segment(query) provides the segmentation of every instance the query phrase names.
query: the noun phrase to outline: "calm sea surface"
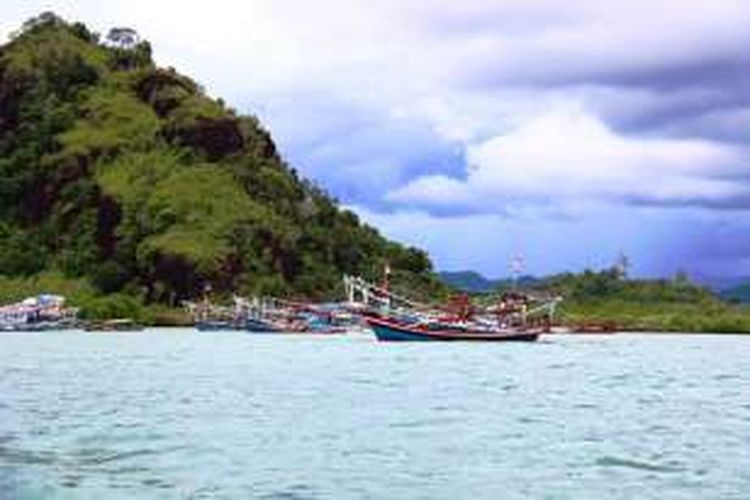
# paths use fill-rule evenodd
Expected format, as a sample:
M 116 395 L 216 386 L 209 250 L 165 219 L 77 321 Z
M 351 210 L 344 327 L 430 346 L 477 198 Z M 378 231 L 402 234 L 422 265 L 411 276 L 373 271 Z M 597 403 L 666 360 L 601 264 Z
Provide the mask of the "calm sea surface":
M 533 499 L 750 499 L 750 336 L 627 335 L 548 338 L 536 344 L 383 344 L 364 334 L 323 338 L 233 333 L 199 333 L 187 330 L 155 330 L 143 333 L 100 334 L 76 332 L 0 333 L 0 499 L 218 498 Z

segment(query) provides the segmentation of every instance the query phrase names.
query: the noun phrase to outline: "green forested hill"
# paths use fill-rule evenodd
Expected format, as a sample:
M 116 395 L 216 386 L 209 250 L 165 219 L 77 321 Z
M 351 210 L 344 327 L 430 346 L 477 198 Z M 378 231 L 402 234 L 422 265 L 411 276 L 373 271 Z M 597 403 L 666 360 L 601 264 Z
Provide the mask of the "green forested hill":
M 516 286 L 524 288 L 532 288 L 540 282 L 540 279 L 530 275 L 520 276 L 515 280 L 512 278 L 489 279 L 474 271 L 456 271 L 454 272 L 441 272 L 437 274 L 443 282 L 452 287 L 470 293 L 490 293 L 512 288 Z
M 493 291 L 497 285 L 496 280 L 487 279 L 479 273 L 472 271 L 445 271 L 438 274 L 441 279 L 446 283 L 460 290 L 471 293 L 483 293 Z
M 48 12 L 26 22 L 0 52 L 0 283 L 41 282 L 73 282 L 101 296 L 116 293 L 147 303 L 176 304 L 179 300 L 198 295 L 208 283 L 216 292 L 291 294 L 310 297 L 330 296 L 336 292 L 342 273 L 357 273 L 374 279 L 386 260 L 394 270 L 394 278 L 415 289 L 440 289 L 425 252 L 387 241 L 373 228 L 361 223 L 354 213 L 340 209 L 335 200 L 284 163 L 271 137 L 254 116 L 240 115 L 220 100 L 209 98 L 196 82 L 170 68 L 159 68 L 152 62 L 150 45 L 128 29 L 112 30 L 105 41 L 79 23 L 71 24 Z

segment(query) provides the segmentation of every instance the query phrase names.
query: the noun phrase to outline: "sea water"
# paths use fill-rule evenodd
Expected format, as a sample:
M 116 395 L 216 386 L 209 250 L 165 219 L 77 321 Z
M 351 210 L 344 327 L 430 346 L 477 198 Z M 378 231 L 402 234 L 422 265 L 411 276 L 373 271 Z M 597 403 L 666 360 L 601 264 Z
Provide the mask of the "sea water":
M 550 336 L 537 343 L 377 343 L 371 335 L 328 336 L 266 335 L 174 329 L 129 333 L 50 332 L 0 334 L 0 499 L 307 498 L 444 499 L 750 499 L 750 336 L 666 335 Z

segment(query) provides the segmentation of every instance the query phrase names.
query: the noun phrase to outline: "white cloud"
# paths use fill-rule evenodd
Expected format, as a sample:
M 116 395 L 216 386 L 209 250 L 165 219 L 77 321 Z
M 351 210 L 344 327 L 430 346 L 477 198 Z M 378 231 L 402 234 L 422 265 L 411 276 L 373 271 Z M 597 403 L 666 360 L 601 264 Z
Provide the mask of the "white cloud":
M 551 111 L 526 123 L 515 131 L 467 146 L 468 171 L 462 180 L 443 176 L 424 176 L 388 194 L 388 198 L 395 202 L 427 207 L 462 207 L 477 210 L 504 210 L 509 203 L 528 202 L 558 202 L 594 200 L 635 201 L 650 203 L 715 203 L 749 194 L 748 185 L 730 178 L 739 174 L 747 159 L 743 152 L 733 147 L 705 140 L 649 139 L 626 137 L 615 133 L 598 120 L 578 109 L 565 109 Z

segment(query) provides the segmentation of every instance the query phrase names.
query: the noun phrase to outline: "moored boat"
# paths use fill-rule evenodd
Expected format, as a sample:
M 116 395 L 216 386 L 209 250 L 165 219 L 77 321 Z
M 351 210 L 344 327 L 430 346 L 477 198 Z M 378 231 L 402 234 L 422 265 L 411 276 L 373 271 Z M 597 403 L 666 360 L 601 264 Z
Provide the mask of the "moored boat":
M 57 295 L 41 294 L 34 297 L 30 297 L 20 302 L 0 307 L 0 331 L 43 331 L 70 328 L 76 326 L 78 309 L 66 306 L 64 297 Z
M 333 334 L 346 333 L 349 327 L 358 319 L 348 312 L 345 307 L 338 304 L 317 304 L 292 301 L 269 297 L 255 297 L 250 299 L 234 296 L 232 306 L 219 306 L 212 304 L 206 299 L 201 303 L 184 302 L 185 306 L 193 317 L 195 326 L 200 331 L 242 331 L 255 334 Z
M 197 330 L 205 332 L 208 331 L 219 331 L 236 330 L 237 328 L 236 324 L 230 321 L 223 320 L 219 320 L 204 319 L 195 322 L 195 326 Z
M 575 334 L 614 334 L 620 329 L 614 321 L 608 320 L 603 321 L 592 321 L 582 322 L 575 325 L 570 329 L 570 333 Z
M 369 316 L 364 318 L 375 334 L 377 339 L 381 341 L 519 341 L 528 342 L 535 341 L 545 331 L 541 328 L 522 330 L 502 330 L 480 329 L 447 324 L 412 324 L 402 323 L 392 318 L 382 318 Z
M 441 306 L 420 304 L 392 293 L 388 288 L 387 278 L 381 286 L 370 284 L 358 277 L 345 277 L 345 286 L 351 307 L 359 312 L 380 341 L 519 341 L 528 342 L 537 340 L 540 335 L 550 332 L 556 307 L 561 298 L 557 296 L 546 296 L 515 291 L 503 293 L 496 304 L 480 306 L 473 304 L 467 294 L 456 295 L 448 304 Z
M 142 325 L 129 318 L 118 318 L 114 319 L 97 321 L 92 321 L 84 325 L 84 330 L 90 332 L 137 332 L 142 331 L 146 328 Z
M 259 318 L 250 317 L 245 319 L 239 329 L 252 333 L 282 333 L 290 331 L 294 331 L 291 326 L 286 328 L 283 326 L 270 321 Z

